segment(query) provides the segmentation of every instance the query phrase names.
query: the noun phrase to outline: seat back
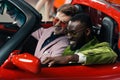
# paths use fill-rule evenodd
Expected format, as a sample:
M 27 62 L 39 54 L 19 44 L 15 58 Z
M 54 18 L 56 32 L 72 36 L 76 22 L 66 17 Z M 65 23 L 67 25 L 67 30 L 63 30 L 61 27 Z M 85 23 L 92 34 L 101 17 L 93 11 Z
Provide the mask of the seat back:
M 100 31 L 99 40 L 102 42 L 106 42 L 110 43 L 111 48 L 113 45 L 114 40 L 113 42 L 114 39 L 113 38 L 115 25 L 114 21 L 110 18 L 108 17 L 104 17 L 102 21 L 102 26 Z
M 83 9 L 81 5 L 77 4 L 73 5 L 77 8 L 78 12 L 77 13 L 83 12 Z

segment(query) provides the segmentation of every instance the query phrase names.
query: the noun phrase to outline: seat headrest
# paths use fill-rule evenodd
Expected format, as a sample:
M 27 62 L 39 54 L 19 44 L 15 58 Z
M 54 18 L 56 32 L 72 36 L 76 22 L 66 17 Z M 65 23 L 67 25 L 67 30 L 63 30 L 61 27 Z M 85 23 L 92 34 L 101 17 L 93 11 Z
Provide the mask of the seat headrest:
M 105 26 L 113 27 L 114 25 L 114 23 L 112 19 L 108 17 L 104 17 L 102 21 L 102 25 Z
M 79 12 L 83 12 L 83 9 L 81 5 L 77 4 L 73 5 L 77 8 L 78 12 L 79 14 Z

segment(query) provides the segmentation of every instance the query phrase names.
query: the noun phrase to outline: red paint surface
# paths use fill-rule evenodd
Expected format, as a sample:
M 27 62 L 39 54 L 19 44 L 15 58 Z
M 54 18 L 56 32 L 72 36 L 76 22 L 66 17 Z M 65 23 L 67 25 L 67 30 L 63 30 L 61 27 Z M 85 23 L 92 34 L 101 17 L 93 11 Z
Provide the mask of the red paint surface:
M 119 80 L 120 78 L 120 62 L 118 62 L 118 63 L 106 65 L 99 65 L 85 66 L 75 65 L 69 66 L 71 65 L 67 66 L 53 67 L 49 68 L 47 67 L 41 68 L 41 70 L 38 74 L 34 74 L 29 72 L 21 71 L 23 70 L 13 69 L 15 70 L 10 69 L 6 69 L 0 68 L 0 79 L 17 80 L 17 79 L 30 80 L 81 80 L 79 79 L 84 80 L 88 79 L 95 80 L 107 80 L 105 79 L 112 80 Z M 120 32 L 120 19 L 119 14 L 120 16 L 120 11 L 117 10 L 112 7 L 110 7 L 106 4 L 99 3 L 99 1 L 97 0 L 75 0 L 71 3 L 74 4 L 79 4 L 86 5 L 101 11 L 105 13 L 111 17 L 117 22 L 118 26 L 117 25 L 118 29 L 119 34 Z M 119 39 L 118 44 L 119 50 L 120 48 L 120 41 Z
M 34 80 L 39 79 L 37 80 L 44 79 L 49 80 L 49 79 L 53 80 L 53 79 L 57 80 L 61 79 L 63 80 L 67 79 L 69 80 L 76 79 L 74 80 L 85 79 L 89 79 L 87 78 L 92 79 L 116 79 L 120 78 L 120 63 L 115 63 L 117 64 L 104 65 L 100 65 L 84 66 L 77 65 L 75 66 L 76 65 L 72 66 L 67 66 L 53 67 L 49 68 L 47 67 L 43 67 L 39 73 L 38 74 L 34 74 L 29 72 L 27 72 L 20 70 L 16 69 L 18 70 L 13 69 L 15 70 L 12 70 L 0 68 L 0 79 L 13 79 L 11 80 L 16 79 L 33 79 L 31 80 L 36 79 Z

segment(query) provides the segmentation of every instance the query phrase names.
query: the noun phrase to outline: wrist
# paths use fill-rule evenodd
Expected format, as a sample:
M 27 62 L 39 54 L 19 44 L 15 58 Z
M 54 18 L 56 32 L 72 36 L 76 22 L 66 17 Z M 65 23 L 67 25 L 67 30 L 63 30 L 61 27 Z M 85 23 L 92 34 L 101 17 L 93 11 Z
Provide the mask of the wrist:
M 79 52 L 80 53 L 76 53 L 74 54 L 78 55 L 78 59 L 77 63 L 82 63 L 86 62 L 86 56 L 83 54 Z
M 72 55 L 69 55 L 68 57 L 68 61 L 73 62 L 78 62 L 79 60 L 79 56 L 76 54 Z

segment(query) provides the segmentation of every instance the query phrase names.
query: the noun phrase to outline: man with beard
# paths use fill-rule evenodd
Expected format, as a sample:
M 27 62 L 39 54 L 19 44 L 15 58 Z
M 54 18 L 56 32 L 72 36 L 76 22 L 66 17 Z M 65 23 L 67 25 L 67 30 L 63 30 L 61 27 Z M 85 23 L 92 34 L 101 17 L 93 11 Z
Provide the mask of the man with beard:
M 92 23 L 90 18 L 89 15 L 85 14 L 86 13 L 81 13 L 76 15 L 69 21 L 67 29 L 68 31 L 68 37 L 70 41 L 70 46 L 68 46 L 65 50 L 63 54 L 63 56 L 55 57 L 47 57 L 46 60 L 43 61 L 44 64 L 48 63 L 48 67 L 52 66 L 54 64 L 67 64 L 72 62 L 77 63 L 81 63 L 83 65 L 100 64 L 105 64 L 114 63 L 116 61 L 117 55 L 110 47 L 109 44 L 110 43 L 104 42 L 99 43 L 99 42 L 94 35 L 92 31 Z
M 53 27 L 47 28 L 41 28 L 32 33 L 32 36 L 38 40 L 38 43 L 36 48 L 35 53 L 34 55 L 41 60 L 41 64 L 46 58 L 46 57 L 50 57 L 61 56 L 64 50 L 69 44 L 69 39 L 68 41 L 66 34 L 65 36 L 66 32 L 66 29 L 68 22 L 71 18 L 72 17 L 78 12 L 78 9 L 76 8 L 77 7 L 71 4 L 65 4 L 63 5 L 59 8 L 58 9 L 55 17 L 53 21 Z

